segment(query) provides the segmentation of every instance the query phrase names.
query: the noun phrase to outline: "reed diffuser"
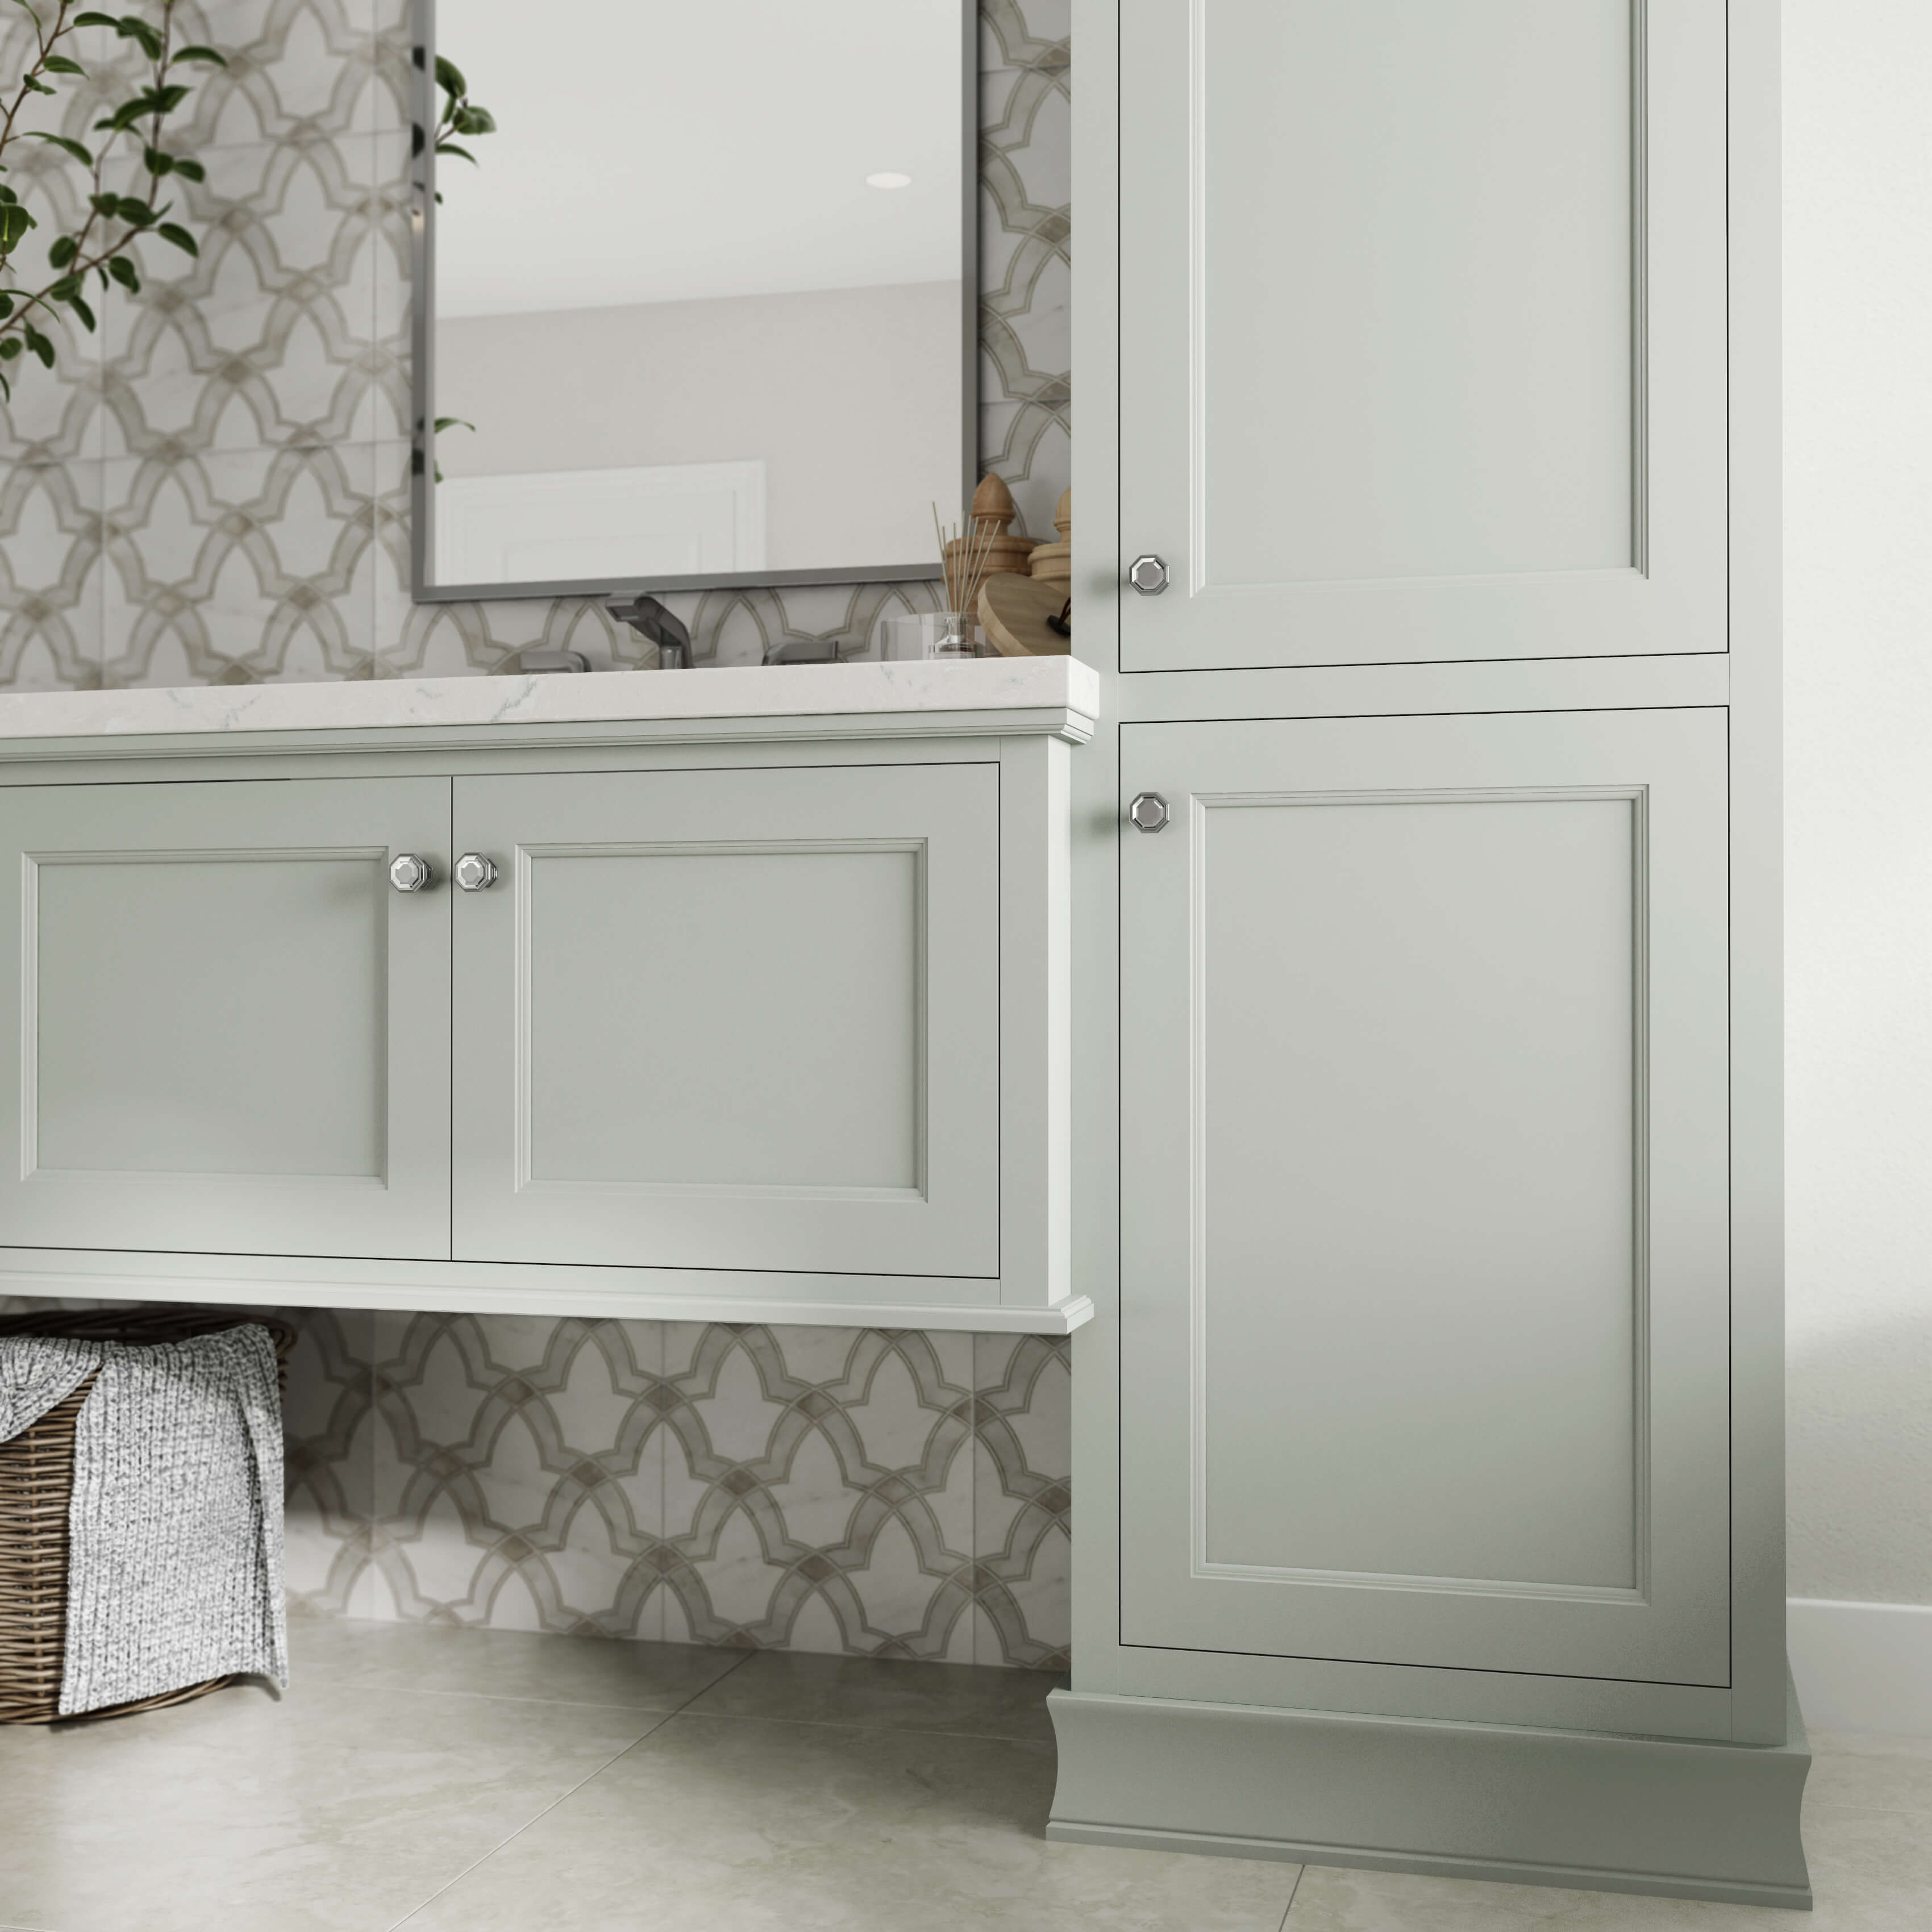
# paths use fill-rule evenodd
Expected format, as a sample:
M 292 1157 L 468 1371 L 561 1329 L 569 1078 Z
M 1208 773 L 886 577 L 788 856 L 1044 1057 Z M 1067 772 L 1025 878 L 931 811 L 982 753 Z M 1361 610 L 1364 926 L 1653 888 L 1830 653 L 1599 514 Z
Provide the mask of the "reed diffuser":
M 993 520 L 970 514 L 963 524 L 955 523 L 950 532 L 941 523 L 935 502 L 932 512 L 944 586 L 946 634 L 940 648 L 949 654 L 976 655 L 974 631 L 980 590 L 987 573 L 1000 528 Z

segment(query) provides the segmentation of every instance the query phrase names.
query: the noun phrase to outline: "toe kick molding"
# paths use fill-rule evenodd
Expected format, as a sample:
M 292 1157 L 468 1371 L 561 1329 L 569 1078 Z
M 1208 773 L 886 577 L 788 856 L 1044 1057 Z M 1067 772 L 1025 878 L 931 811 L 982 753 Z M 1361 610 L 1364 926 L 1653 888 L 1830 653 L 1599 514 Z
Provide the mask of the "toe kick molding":
M 1058 1742 L 1059 1780 L 1046 1835 L 1054 1839 L 1809 1910 L 1813 1900 L 1799 1834 L 1800 1804 L 1811 1756 L 1794 1696 L 1789 1741 L 1782 1746 L 1741 1745 L 1369 1719 L 1060 1690 L 1048 1700 Z

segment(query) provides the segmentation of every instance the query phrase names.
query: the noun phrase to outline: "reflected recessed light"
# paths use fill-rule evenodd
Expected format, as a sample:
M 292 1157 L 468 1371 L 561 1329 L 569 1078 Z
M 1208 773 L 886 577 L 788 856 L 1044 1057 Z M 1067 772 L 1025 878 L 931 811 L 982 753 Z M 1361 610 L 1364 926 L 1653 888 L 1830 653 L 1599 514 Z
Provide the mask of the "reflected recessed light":
M 902 189 L 912 185 L 912 177 L 903 173 L 888 171 L 873 173 L 866 177 L 866 184 L 878 189 Z

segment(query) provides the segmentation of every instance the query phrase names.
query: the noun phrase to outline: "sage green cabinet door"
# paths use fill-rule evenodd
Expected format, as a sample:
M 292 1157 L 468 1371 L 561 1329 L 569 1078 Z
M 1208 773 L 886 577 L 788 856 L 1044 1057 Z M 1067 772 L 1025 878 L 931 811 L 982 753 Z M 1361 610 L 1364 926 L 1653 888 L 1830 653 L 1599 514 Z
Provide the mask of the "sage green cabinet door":
M 1724 1684 L 1729 1660 L 1726 742 L 1723 712 L 1699 710 L 1130 725 L 1123 729 L 1124 794 L 1163 794 L 1173 822 L 1154 835 L 1123 831 L 1123 1640 L 1130 1644 L 1484 1670 Z
M 482 777 L 455 781 L 457 848 L 490 859 L 499 879 L 455 905 L 455 1249 L 458 1258 L 903 1275 L 999 1274 L 999 770 L 991 764 Z
M 1172 580 L 1160 595 L 1121 592 L 1121 667 L 1132 670 L 1714 652 L 1726 649 L 1726 6 L 1717 0 L 1121 0 L 1120 404 L 1121 555 L 1163 557 Z
M 0 789 L 0 858 L 17 884 L 0 897 L 5 1024 L 0 1026 L 0 1241 L 19 1246 L 447 1258 L 448 892 L 445 884 L 405 896 L 386 877 L 392 856 L 412 850 L 448 866 L 448 782 L 400 779 L 85 785 Z

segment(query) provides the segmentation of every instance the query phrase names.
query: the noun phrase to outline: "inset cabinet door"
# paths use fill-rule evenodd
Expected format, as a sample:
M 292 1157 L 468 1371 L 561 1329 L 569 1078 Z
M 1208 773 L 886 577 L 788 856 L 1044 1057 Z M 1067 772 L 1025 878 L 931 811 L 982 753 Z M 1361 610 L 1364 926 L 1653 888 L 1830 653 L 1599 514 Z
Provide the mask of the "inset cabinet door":
M 1000 776 L 994 764 L 483 776 L 455 781 L 456 844 L 494 867 L 494 881 L 460 896 L 455 910 L 455 1251 L 458 1259 L 623 1264 L 686 1269 L 995 1277 L 1000 1273 Z
M 1126 725 L 1122 730 L 1124 794 L 1162 794 L 1172 816 L 1162 830 L 1123 832 L 1123 1640 L 1127 1644 L 1439 1667 L 1723 1685 L 1729 1669 L 1726 736 L 1720 710 Z
M 0 1242 L 14 1246 L 447 1258 L 448 892 L 444 882 L 405 895 L 389 884 L 392 857 L 413 851 L 446 869 L 449 783 L 442 778 L 0 788 L 0 860 L 16 883 L 0 896 L 0 961 L 6 962 L 1 1044 Z
M 1121 61 L 1120 436 L 1123 556 L 1163 559 L 1166 587 L 1120 592 L 1121 668 L 1130 671 L 1714 652 L 1727 648 L 1726 2 L 1712 0 L 1121 0 Z

